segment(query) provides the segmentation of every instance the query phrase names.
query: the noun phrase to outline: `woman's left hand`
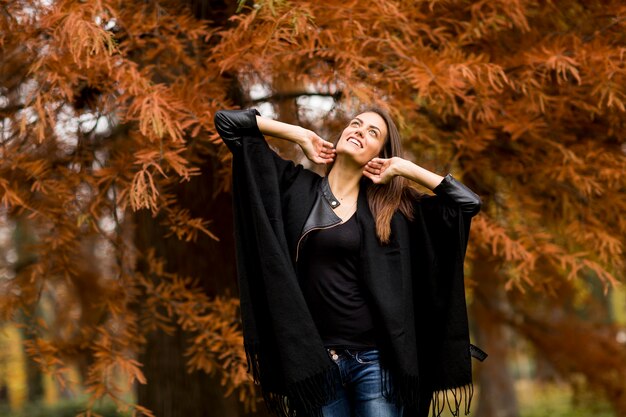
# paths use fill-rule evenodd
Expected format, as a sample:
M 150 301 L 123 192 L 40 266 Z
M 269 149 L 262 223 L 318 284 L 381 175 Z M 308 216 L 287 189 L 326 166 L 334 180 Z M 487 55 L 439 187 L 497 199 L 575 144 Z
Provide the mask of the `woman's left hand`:
M 376 184 L 386 184 L 390 182 L 392 178 L 400 174 L 399 167 L 403 161 L 402 158 L 397 157 L 393 157 L 388 159 L 380 158 L 374 158 L 366 164 L 363 171 L 363 175 L 372 180 Z

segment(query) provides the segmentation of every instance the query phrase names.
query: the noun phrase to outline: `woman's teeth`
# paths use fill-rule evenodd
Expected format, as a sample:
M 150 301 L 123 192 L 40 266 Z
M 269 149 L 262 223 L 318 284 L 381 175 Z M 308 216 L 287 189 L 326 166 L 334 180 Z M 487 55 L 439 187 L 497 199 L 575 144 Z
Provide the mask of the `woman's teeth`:
M 361 148 L 363 147 L 360 141 L 357 140 L 353 138 L 348 138 L 348 142 L 352 143 Z

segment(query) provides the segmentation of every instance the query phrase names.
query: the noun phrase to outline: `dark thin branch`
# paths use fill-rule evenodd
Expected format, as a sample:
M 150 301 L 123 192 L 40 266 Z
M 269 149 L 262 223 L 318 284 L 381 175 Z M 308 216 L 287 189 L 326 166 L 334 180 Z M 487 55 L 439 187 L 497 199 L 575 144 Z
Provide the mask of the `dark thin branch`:
M 274 102 L 292 99 L 295 99 L 302 96 L 311 96 L 332 97 L 336 102 L 341 100 L 342 94 L 341 90 L 335 93 L 310 92 L 302 91 L 294 91 L 296 92 L 281 93 L 277 93 L 264 97 L 248 101 L 252 104 L 256 104 L 264 102 Z
M 5 117 L 9 117 L 14 114 L 22 110 L 27 107 L 28 106 L 26 106 L 22 104 L 14 104 L 16 105 L 12 105 L 0 108 L 0 116 Z

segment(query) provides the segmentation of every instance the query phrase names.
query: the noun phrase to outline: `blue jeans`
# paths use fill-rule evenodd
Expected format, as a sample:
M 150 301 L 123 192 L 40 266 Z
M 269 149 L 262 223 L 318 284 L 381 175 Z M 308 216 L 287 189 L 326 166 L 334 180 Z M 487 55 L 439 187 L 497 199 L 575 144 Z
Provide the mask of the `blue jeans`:
M 327 349 L 329 355 L 337 365 L 340 377 L 337 381 L 336 386 L 337 397 L 322 408 L 323 417 L 401 417 L 403 408 L 388 401 L 382 396 L 381 373 L 379 359 L 379 351 L 375 349 L 362 350 L 344 349 Z

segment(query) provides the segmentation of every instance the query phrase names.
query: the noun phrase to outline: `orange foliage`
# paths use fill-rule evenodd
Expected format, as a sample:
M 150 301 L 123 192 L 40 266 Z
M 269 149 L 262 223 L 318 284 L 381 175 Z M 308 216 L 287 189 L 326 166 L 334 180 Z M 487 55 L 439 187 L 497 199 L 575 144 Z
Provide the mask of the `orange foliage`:
M 111 375 L 115 370 L 140 383 L 146 383 L 135 354 L 145 345 L 145 332 L 177 326 L 194 335 L 187 351 L 189 369 L 221 373 L 223 385 L 253 407 L 254 388 L 246 374 L 236 300 L 207 297 L 191 279 L 169 273 L 151 253 L 137 253 L 129 233 L 133 210 L 150 210 L 182 242 L 193 242 L 202 234 L 217 240 L 209 219 L 196 218 L 176 200 L 176 185 L 199 174 L 204 155 L 218 153 L 227 165 L 228 153 L 217 146 L 211 118 L 216 109 L 233 106 L 232 87 L 234 79 L 250 103 L 249 90 L 259 84 L 273 92 L 274 80 L 289 79 L 311 91 L 337 98 L 331 119 L 365 101 L 388 107 L 399 120 L 406 143 L 418 163 L 436 172 L 452 171 L 481 196 L 485 204 L 473 227 L 471 256 L 493 256 L 505 265 L 500 284 L 512 291 L 553 293 L 568 282 L 593 272 L 606 288 L 624 280 L 626 221 L 626 8 L 621 1 L 458 0 L 343 2 L 323 1 L 270 1 L 243 8 L 224 27 L 192 16 L 182 2 L 55 1 L 51 7 L 27 0 L 0 3 L 0 112 L 1 120 L 0 203 L 7 219 L 26 215 L 37 227 L 36 260 L 1 285 L 0 314 L 10 320 L 19 308 L 31 316 L 43 298 L 52 300 L 59 318 L 53 329 L 30 323 L 36 337 L 26 351 L 47 369 L 62 374 L 64 357 L 83 351 L 92 356 L 86 381 L 94 400 L 107 394 L 124 406 Z M 206 174 L 228 191 L 226 164 Z M 150 277 L 137 273 L 138 258 L 149 264 Z M 150 411 L 133 404 L 136 414 L 151 415 Z M 470 277 L 479 286 L 482 277 Z

